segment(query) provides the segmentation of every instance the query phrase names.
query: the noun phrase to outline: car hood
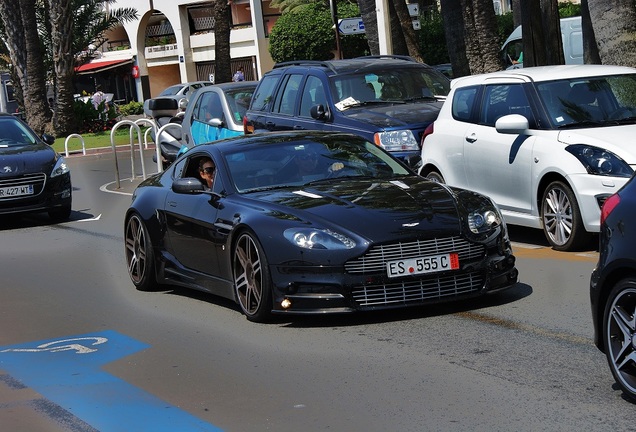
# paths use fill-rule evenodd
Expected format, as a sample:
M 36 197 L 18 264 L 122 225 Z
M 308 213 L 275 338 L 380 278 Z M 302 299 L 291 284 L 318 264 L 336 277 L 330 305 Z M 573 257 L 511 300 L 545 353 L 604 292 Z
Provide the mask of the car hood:
M 575 144 L 587 144 L 609 150 L 621 158 L 627 163 L 631 165 L 636 165 L 636 148 L 633 144 L 633 138 L 636 133 L 636 124 L 632 125 L 626 125 L 559 131 L 558 140 L 566 145 Z
M 0 177 L 6 177 L 37 172 L 43 172 L 48 175 L 54 166 L 56 153 L 52 148 L 45 144 L 40 143 L 22 146 L 8 147 L 0 147 Z
M 268 202 L 274 216 L 280 213 L 297 217 L 300 223 L 308 223 L 340 230 L 344 229 L 368 239 L 372 238 L 380 242 L 401 237 L 410 238 L 416 237 L 429 238 L 441 235 L 458 235 L 461 231 L 461 224 L 454 194 L 446 187 L 437 183 L 430 182 L 418 176 L 410 176 L 391 180 L 367 179 L 346 179 L 328 184 L 320 184 L 255 194 L 252 198 Z
M 346 117 L 363 122 L 372 124 L 379 127 L 388 127 L 405 126 L 413 124 L 430 123 L 436 119 L 442 106 L 443 102 L 439 101 L 433 101 L 429 102 L 405 103 L 374 105 L 359 107 L 352 107 L 342 112 Z

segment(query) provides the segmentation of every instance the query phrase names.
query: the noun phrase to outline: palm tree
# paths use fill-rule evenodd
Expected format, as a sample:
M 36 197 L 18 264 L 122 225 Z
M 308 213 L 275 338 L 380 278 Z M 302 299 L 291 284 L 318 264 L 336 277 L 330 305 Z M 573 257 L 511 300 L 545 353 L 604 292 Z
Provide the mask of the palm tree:
M 27 53 L 20 9 L 20 5 L 18 2 L 0 1 L 0 18 L 3 24 L 4 35 L 3 39 L 6 45 L 11 65 L 10 71 L 14 82 L 14 88 L 19 105 L 23 106 L 23 95 L 22 88 L 26 87 L 26 65 L 27 61 L 26 57 Z
M 219 83 L 231 81 L 233 73 L 231 69 L 230 44 L 231 20 L 232 22 L 230 3 L 228 0 L 215 0 L 213 3 L 215 45 L 215 82 Z
M 25 41 L 26 55 L 26 85 L 23 89 L 24 105 L 25 109 L 26 119 L 35 132 L 42 135 L 51 119 L 51 112 L 49 108 L 46 95 L 45 76 L 42 59 L 40 40 L 37 31 L 37 26 L 35 0 L 20 0 L 19 2 Z
M 613 0 L 609 2 L 605 0 L 586 0 L 600 58 L 603 64 L 612 64 L 636 67 L 636 8 L 633 0 Z M 607 3 L 611 4 L 610 8 Z
M 467 60 L 465 39 L 465 28 L 463 18 L 462 2 L 459 0 L 441 0 L 441 10 L 444 27 L 444 31 L 447 43 L 447 48 L 451 62 L 454 78 L 472 74 Z

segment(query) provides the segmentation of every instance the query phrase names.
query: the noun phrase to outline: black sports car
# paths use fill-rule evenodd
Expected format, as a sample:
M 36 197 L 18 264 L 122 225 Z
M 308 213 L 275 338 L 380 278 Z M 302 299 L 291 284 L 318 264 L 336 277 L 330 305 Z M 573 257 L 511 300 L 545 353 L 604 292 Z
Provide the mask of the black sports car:
M 236 300 L 249 320 L 263 322 L 273 313 L 310 313 L 347 312 L 412 306 L 466 298 L 507 288 L 516 283 L 518 275 L 506 228 L 498 210 L 489 197 L 429 181 L 415 174 L 379 147 L 353 134 L 302 131 L 244 136 L 193 147 L 165 171 L 147 179 L 136 189 L 125 217 L 125 252 L 130 277 L 139 290 L 153 290 L 160 284 L 175 284 L 206 291 Z M 215 176 L 211 189 L 200 180 L 205 173 Z M 207 173 L 198 171 L 205 161 Z M 207 159 L 213 159 L 214 174 Z
M 590 291 L 595 344 L 606 356 L 613 376 L 627 397 L 636 402 L 636 256 L 633 251 L 636 240 L 636 226 L 633 221 L 636 210 L 636 181 L 633 176 L 617 193 L 607 198 L 602 206 L 599 239 L 599 261 L 591 276 Z
M 49 146 L 54 142 L 54 137 L 44 134 L 40 139 L 27 124 L 20 119 L 10 114 L 0 113 L 0 214 L 7 214 L 33 212 L 47 212 L 53 220 L 68 219 L 71 213 L 72 197 L 72 190 L 70 172 L 63 157 Z

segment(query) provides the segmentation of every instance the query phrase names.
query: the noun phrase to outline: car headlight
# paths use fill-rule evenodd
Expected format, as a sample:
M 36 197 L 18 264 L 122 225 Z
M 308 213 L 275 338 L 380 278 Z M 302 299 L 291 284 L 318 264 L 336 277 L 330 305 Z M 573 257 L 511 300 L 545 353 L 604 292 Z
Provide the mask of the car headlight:
M 341 234 L 325 229 L 315 229 L 303 227 L 304 228 L 291 228 L 284 231 L 285 238 L 298 247 L 309 249 L 335 250 L 342 249 L 350 249 L 355 247 L 355 242 L 349 238 Z
M 419 151 L 419 146 L 411 130 L 400 130 L 396 131 L 379 132 L 374 134 L 374 143 L 388 151 L 412 151 L 410 150 Z
M 589 174 L 607 176 L 624 177 L 628 178 L 632 176 L 633 171 L 629 165 L 615 154 L 607 150 L 587 145 L 579 144 L 566 146 L 566 150 L 575 156 L 583 165 Z
M 477 234 L 490 231 L 495 227 L 501 225 L 502 219 L 498 211 L 495 209 L 486 207 L 469 213 L 467 217 L 469 228 L 473 233 Z
M 65 162 L 65 161 L 64 157 L 60 156 L 57 160 L 55 165 L 51 173 L 51 177 L 55 177 L 69 172 L 70 170 Z

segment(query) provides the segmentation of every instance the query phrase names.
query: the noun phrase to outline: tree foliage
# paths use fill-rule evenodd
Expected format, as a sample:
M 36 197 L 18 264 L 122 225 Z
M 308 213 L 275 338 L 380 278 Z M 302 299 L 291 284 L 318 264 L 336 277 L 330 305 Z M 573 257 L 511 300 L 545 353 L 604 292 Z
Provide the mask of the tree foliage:
M 20 0 L 15 2 L 1 1 L 0 16 L 2 23 L 0 27 L 0 37 L 4 43 L 8 54 L 2 57 L 5 61 L 5 67 L 18 79 L 14 79 L 16 94 L 28 97 L 28 105 L 36 109 L 27 110 L 27 120 L 40 132 L 42 128 L 39 118 L 43 116 L 48 119 L 48 104 L 45 91 L 35 90 L 31 87 L 45 88 L 46 83 L 53 86 L 57 107 L 53 128 L 55 133 L 63 134 L 73 127 L 77 117 L 73 113 L 73 85 L 74 67 L 79 63 L 90 60 L 86 55 L 88 45 L 92 44 L 98 47 L 104 43 L 106 31 L 123 22 L 137 18 L 137 11 L 131 8 L 109 9 L 107 13 L 104 6 L 116 3 L 116 0 Z M 36 15 L 36 24 L 25 27 L 23 15 L 17 7 L 9 7 L 28 3 Z M 24 49 L 29 32 L 37 32 L 41 54 L 32 49 Z M 36 71 L 28 76 L 37 76 L 37 82 L 30 82 L 23 78 L 28 58 L 32 62 L 31 67 Z M 19 103 L 24 110 L 24 100 L 18 99 Z
M 282 14 L 276 23 L 270 35 L 270 45 L 269 50 L 273 60 L 277 62 L 296 60 L 328 60 L 334 58 L 334 52 L 336 48 L 335 33 L 329 8 L 324 2 L 316 2 L 297 6 Z M 340 38 L 343 57 L 349 58 L 368 54 L 369 49 L 364 35 L 348 35 Z M 356 3 L 342 2 L 337 5 L 338 17 L 343 18 L 359 16 L 359 11 Z

